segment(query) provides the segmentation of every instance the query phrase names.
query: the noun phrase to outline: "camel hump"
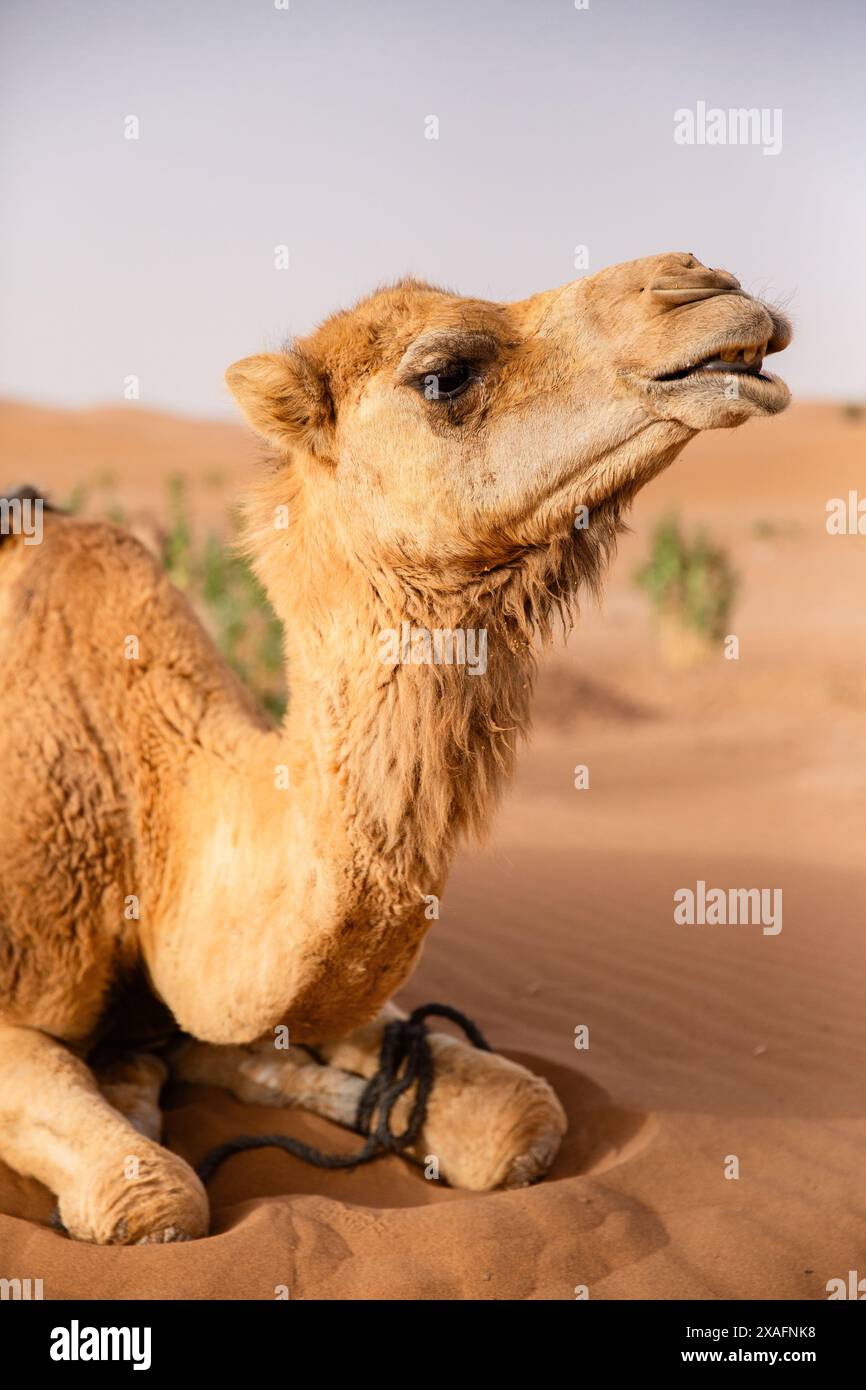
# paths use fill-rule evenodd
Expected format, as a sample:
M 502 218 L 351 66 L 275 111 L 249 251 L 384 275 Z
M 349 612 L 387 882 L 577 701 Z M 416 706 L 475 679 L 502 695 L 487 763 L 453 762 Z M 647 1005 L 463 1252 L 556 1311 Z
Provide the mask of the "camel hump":
M 0 495 L 0 546 L 11 536 L 23 534 L 31 523 L 38 503 L 40 512 L 59 512 L 63 510 L 52 504 L 37 487 L 31 484 L 22 484 L 3 491 Z

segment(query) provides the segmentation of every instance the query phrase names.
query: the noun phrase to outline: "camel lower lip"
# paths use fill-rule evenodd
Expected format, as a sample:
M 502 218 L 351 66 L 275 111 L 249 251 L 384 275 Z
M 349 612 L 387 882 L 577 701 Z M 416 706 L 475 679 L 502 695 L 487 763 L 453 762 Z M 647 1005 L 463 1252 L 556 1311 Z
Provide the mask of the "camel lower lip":
M 746 372 L 730 373 L 702 367 L 676 376 L 670 375 L 665 378 L 632 378 L 633 383 L 644 397 L 654 398 L 665 416 L 674 403 L 681 401 L 685 407 L 689 401 L 716 401 L 729 411 L 736 411 L 736 401 L 762 414 L 775 414 L 786 408 L 790 398 L 788 388 L 779 377 L 766 373 Z
M 682 375 L 651 379 L 648 386 L 662 393 L 669 393 L 684 389 L 709 389 L 716 392 L 734 374 L 737 378 L 737 391 L 747 391 L 754 388 L 761 392 L 766 392 L 766 388 L 782 391 L 786 390 L 781 379 L 769 373 L 752 371 L 731 373 L 715 368 L 701 368 Z

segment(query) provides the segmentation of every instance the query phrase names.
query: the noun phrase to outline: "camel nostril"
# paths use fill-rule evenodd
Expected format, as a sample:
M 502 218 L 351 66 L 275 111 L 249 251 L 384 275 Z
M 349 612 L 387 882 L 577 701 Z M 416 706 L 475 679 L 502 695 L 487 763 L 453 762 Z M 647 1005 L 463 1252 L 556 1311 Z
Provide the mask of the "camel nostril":
M 683 305 L 723 294 L 730 293 L 731 291 L 719 288 L 701 287 L 703 288 L 670 287 L 660 288 L 653 286 L 651 292 L 655 300 L 671 306 Z
M 682 272 L 658 277 L 649 287 L 654 300 L 672 307 L 691 303 L 721 294 L 741 292 L 741 286 L 734 276 L 722 271 L 701 269 L 689 270 L 685 268 Z

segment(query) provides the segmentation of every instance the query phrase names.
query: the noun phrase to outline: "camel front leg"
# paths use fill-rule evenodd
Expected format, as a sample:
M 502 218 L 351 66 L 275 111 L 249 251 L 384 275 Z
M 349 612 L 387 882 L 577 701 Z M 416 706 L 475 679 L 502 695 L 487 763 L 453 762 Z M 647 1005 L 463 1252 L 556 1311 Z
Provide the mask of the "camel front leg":
M 169 1064 L 173 1079 L 221 1087 L 246 1103 L 300 1108 L 351 1128 L 354 1124 L 365 1082 L 362 1077 L 319 1063 L 301 1047 L 276 1048 L 273 1038 L 265 1038 L 252 1044 L 238 1045 L 220 1045 L 185 1039 L 170 1053 Z
M 499 1055 L 478 1050 L 449 1035 L 430 1032 L 429 1039 L 435 1062 L 435 1079 L 420 1137 L 405 1155 L 426 1166 L 435 1159 L 439 1175 L 456 1187 L 477 1190 L 524 1185 L 544 1175 L 553 1160 L 566 1126 L 564 1113 L 549 1083 Z M 403 1015 L 389 1004 L 374 1021 L 338 1041 L 315 1046 L 320 1063 L 303 1048 L 278 1049 L 270 1037 L 242 1047 L 185 1040 L 169 1058 L 173 1078 L 220 1086 L 247 1103 L 299 1107 L 353 1129 L 366 1080 L 377 1071 L 384 1024 Z M 391 1123 L 398 1133 L 406 1129 L 412 1092 L 395 1106 Z
M 61 1043 L 37 1031 L 0 1022 L 0 1157 L 19 1173 L 40 1180 L 57 1196 L 61 1220 L 71 1237 L 100 1244 L 160 1243 L 204 1236 L 208 1225 L 208 1201 L 202 1185 L 188 1163 L 143 1135 L 103 1094 L 91 1069 Z M 116 1075 L 105 1086 L 129 1086 L 129 1078 Z M 137 1100 L 127 1088 L 126 1094 L 113 1093 L 124 1104 Z

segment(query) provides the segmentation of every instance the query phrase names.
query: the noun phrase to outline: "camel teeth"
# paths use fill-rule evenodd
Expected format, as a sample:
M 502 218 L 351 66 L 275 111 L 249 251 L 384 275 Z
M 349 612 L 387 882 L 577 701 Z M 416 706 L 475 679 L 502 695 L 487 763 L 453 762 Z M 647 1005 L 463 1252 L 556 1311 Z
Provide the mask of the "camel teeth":
M 739 355 L 739 350 L 735 347 L 721 349 L 719 355 L 722 360 L 726 362 L 732 363 L 736 361 Z
M 754 362 L 758 355 L 758 348 L 754 347 L 744 349 L 742 354 L 744 362 L 748 365 Z

